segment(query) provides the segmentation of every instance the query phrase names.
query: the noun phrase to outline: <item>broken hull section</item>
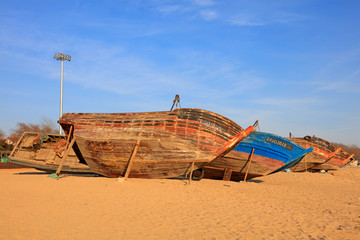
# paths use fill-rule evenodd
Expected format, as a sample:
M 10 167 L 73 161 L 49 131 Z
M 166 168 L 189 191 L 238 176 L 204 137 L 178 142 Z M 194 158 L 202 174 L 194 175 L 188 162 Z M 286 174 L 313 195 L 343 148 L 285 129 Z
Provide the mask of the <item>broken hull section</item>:
M 65 147 L 66 140 L 66 136 L 57 134 L 30 132 L 24 132 L 9 156 L 9 159 L 13 162 L 17 164 L 49 172 L 53 172 L 57 170 L 62 160 L 62 153 L 61 148 Z M 85 161 L 80 161 L 77 157 L 73 149 L 71 149 L 63 167 L 63 172 L 80 173 L 89 173 L 91 172 Z

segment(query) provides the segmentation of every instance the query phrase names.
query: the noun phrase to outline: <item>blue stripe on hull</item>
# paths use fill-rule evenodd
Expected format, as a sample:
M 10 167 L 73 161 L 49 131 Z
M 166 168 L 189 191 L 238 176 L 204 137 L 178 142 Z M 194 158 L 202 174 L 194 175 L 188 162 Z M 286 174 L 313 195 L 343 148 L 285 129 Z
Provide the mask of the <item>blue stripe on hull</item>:
M 305 155 L 313 150 L 312 148 L 307 149 L 299 145 L 294 143 L 289 140 L 276 135 L 270 133 L 260 132 L 253 132 L 239 143 L 238 146 L 233 149 L 233 151 L 238 151 L 245 152 L 250 154 L 254 147 L 254 154 L 269 158 L 278 160 L 284 163 L 284 166 L 271 173 L 274 173 L 293 166 L 300 162 Z

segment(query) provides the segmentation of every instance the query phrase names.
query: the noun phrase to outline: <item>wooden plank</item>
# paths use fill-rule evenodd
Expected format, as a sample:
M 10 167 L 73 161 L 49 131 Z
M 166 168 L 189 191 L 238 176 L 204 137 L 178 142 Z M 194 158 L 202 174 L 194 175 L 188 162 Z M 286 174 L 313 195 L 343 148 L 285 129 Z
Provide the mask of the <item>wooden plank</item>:
M 24 137 L 24 134 L 25 136 L 26 132 L 24 132 L 21 137 L 17 142 L 10 154 L 10 156 L 13 156 L 18 147 L 20 143 Z
M 189 184 L 191 184 L 192 177 L 194 169 L 194 162 L 192 162 L 191 167 L 190 175 L 189 180 Z
M 44 160 L 48 159 L 48 156 L 52 151 L 53 153 L 52 149 L 39 149 L 35 155 L 35 160 L 42 160 L 46 161 Z
M 224 172 L 223 181 L 230 181 L 232 173 L 232 169 L 228 168 L 225 168 Z
M 77 137 L 73 137 L 73 138 L 65 153 L 59 166 L 55 174 L 58 175 L 59 175 L 63 167 L 65 161 L 68 156 L 68 155 L 70 152 L 70 150 L 75 142 L 76 138 Z
M 126 171 L 124 178 L 127 179 L 130 173 L 131 169 L 134 159 L 134 158 L 136 154 L 141 140 L 139 139 L 138 139 L 135 146 L 130 158 L 129 161 Z
M 250 154 L 249 159 L 249 164 L 244 178 L 244 182 L 246 182 L 246 180 L 250 166 L 251 165 L 252 157 L 254 150 L 254 148 L 253 148 Z

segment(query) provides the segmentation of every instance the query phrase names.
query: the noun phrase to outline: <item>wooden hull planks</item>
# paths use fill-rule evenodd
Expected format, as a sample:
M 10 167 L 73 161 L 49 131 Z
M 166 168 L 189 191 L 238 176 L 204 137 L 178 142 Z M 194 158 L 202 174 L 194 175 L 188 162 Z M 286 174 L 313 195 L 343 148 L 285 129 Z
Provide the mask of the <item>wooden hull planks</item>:
M 62 143 L 66 143 L 66 138 L 64 135 L 44 133 L 30 132 L 24 132 L 22 136 L 9 156 L 10 160 L 15 163 L 21 165 L 34 168 L 45 171 L 52 172 L 56 171 L 62 159 L 58 153 L 61 153 L 60 148 L 62 147 Z M 63 172 L 82 173 L 91 173 L 90 169 L 84 161 L 82 162 L 78 159 L 73 149 L 71 149 L 70 153 L 66 160 L 65 164 L 63 168 Z
M 70 130 L 70 126 L 74 126 L 74 134 L 79 153 L 85 160 L 93 172 L 110 177 L 119 177 L 125 174 L 129 159 L 136 142 L 141 141 L 134 159 L 129 177 L 154 178 L 167 178 L 181 176 L 189 171 L 189 167 L 193 161 L 196 168 L 227 153 L 243 138 L 244 129 L 231 120 L 213 112 L 200 109 L 189 109 L 183 108 L 172 111 L 133 113 L 68 113 L 58 120 L 66 133 Z
M 232 173 L 231 176 L 231 180 L 243 180 L 246 172 L 248 172 L 248 179 L 250 178 L 267 175 L 290 167 L 297 164 L 305 155 L 312 151 L 312 149 L 306 149 L 284 138 L 273 134 L 262 132 L 254 132 L 245 138 L 230 152 L 220 159 L 213 161 L 206 165 L 204 169 L 205 171 L 204 177 L 213 178 L 221 178 L 225 171 L 225 169 L 231 169 Z M 254 148 L 254 150 L 250 162 L 250 154 Z
M 336 170 L 338 169 L 350 161 L 351 161 L 352 157 L 350 154 L 344 151 L 340 148 L 336 148 L 333 144 L 321 138 L 307 136 L 303 138 L 288 138 L 292 141 L 304 147 L 313 147 L 314 151 L 303 159 L 299 164 L 292 169 L 294 171 L 303 171 L 311 169 L 312 170 Z
M 338 151 L 331 157 L 328 160 L 321 164 L 316 165 L 311 169 L 315 170 L 336 170 L 340 168 L 346 164 L 352 159 L 353 155 L 351 155 L 348 153 L 340 149 L 338 149 Z

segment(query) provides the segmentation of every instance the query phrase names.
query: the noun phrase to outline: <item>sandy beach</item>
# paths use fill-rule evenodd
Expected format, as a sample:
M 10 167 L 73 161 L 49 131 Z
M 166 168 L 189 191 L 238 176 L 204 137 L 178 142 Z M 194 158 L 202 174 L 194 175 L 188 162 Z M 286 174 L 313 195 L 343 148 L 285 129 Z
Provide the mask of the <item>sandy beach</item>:
M 291 173 L 282 172 L 272 175 L 251 180 L 247 182 L 228 182 L 206 179 L 199 181 L 192 181 L 190 185 L 188 180 L 168 179 L 129 179 L 125 181 L 93 175 L 63 175 L 60 180 L 49 179 L 47 173 L 31 169 L 0 169 L 1 202 L 0 207 L 0 239 L 360 239 L 360 167 L 347 167 L 327 174 L 319 173 Z

